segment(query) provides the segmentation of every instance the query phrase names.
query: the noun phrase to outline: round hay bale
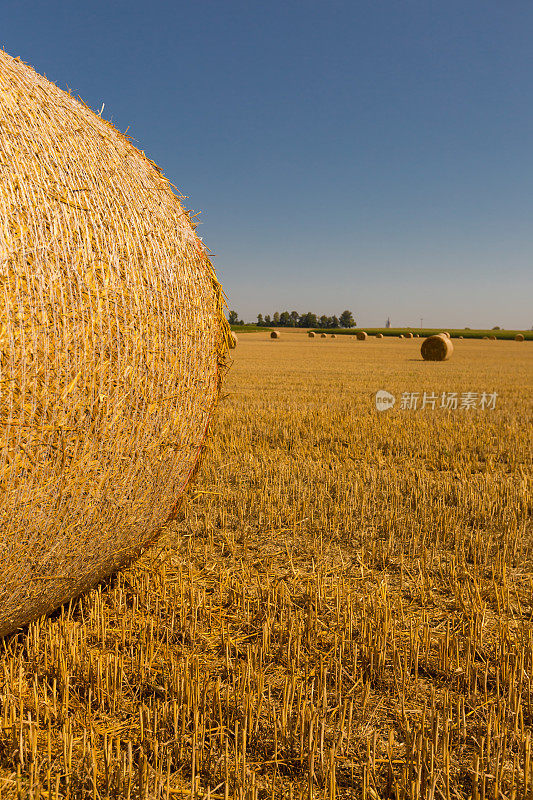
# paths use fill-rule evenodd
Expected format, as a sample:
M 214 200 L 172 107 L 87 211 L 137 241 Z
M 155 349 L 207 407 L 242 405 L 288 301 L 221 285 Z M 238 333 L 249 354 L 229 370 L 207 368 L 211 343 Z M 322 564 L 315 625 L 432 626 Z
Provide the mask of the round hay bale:
M 162 172 L 110 124 L 23 63 L 0 50 L 0 227 L 3 247 L 0 304 L 0 347 L 2 362 L 0 488 L 0 636 L 55 608 L 131 561 L 177 512 L 177 500 L 197 467 L 220 387 L 230 332 L 223 315 L 222 294 L 211 264 L 189 218 Z
M 414 338 L 412 332 L 408 332 L 405 336 L 405 338 L 410 339 Z
M 483 336 L 483 338 L 482 336 L 483 340 L 487 340 L 490 338 L 487 336 Z
M 492 336 L 489 336 L 489 340 L 494 341 L 498 340 L 496 339 L 498 338 L 494 335 L 490 335 Z
M 327 335 L 325 333 L 321 333 L 320 336 L 320 338 L 327 338 Z
M 331 338 L 333 339 L 337 337 L 336 336 L 335 334 L 331 334 Z
M 270 338 L 275 339 L 281 338 L 280 337 L 280 333 L 277 331 L 271 331 L 270 336 Z
M 229 340 L 228 344 L 230 349 L 235 349 L 238 343 L 238 338 L 234 332 L 230 330 L 229 336 Z
M 437 334 L 427 338 L 422 342 L 421 349 L 421 354 L 424 360 L 433 361 L 443 361 L 449 359 L 453 352 L 453 345 L 450 338 L 447 337 L 442 334 Z
M 403 340 L 405 338 L 403 334 L 400 334 L 398 338 Z
M 308 333 L 308 337 L 311 338 L 315 338 L 315 333 L 313 331 L 309 331 Z
M 525 339 L 524 335 L 520 333 L 517 333 L 515 337 L 515 341 L 524 341 Z
M 461 340 L 465 339 L 464 338 L 461 334 L 458 338 Z
M 356 335 L 358 341 L 366 341 L 368 338 L 368 334 L 364 331 L 358 331 Z
M 440 335 L 445 336 L 450 339 L 451 339 L 450 333 L 446 331 L 444 331 L 440 333 Z
M 382 333 L 378 333 L 375 338 L 380 339 L 384 338 Z

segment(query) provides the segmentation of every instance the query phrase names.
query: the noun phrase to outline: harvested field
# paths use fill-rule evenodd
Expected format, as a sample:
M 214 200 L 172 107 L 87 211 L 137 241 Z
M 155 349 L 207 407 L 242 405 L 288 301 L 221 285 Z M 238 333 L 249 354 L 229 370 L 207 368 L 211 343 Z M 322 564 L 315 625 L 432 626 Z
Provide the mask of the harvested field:
M 351 337 L 339 337 L 333 348 L 318 347 L 303 333 L 286 332 L 275 345 L 263 332 L 240 335 L 209 452 L 179 517 L 141 561 L 58 613 L 4 639 L 0 665 L 0 791 L 2 798 L 246 798 L 251 800 L 375 798 L 525 798 L 531 796 L 533 701 L 533 538 L 530 515 L 531 437 L 533 346 L 465 340 L 446 363 L 423 362 L 417 348 L 389 338 L 354 349 Z M 495 409 L 401 408 L 401 396 L 415 394 L 498 393 Z M 382 388 L 396 396 L 395 407 L 382 413 L 375 410 L 374 394 Z

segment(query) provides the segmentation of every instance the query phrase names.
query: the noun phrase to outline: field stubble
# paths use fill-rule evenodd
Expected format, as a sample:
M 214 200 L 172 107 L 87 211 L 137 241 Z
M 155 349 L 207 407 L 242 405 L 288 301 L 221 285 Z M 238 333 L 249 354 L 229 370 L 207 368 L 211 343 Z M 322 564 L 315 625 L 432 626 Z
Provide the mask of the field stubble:
M 0 796 L 27 798 L 380 798 L 533 798 L 533 538 L 530 517 L 532 348 L 510 342 L 458 344 L 450 362 L 423 363 L 419 341 L 310 340 L 303 334 L 286 334 L 277 342 L 260 333 L 241 336 L 207 456 L 196 485 L 188 493 L 179 518 L 137 564 L 58 612 L 3 640 L 0 667 Z M 379 388 L 393 392 L 498 392 L 495 410 L 374 410 L 373 395 Z

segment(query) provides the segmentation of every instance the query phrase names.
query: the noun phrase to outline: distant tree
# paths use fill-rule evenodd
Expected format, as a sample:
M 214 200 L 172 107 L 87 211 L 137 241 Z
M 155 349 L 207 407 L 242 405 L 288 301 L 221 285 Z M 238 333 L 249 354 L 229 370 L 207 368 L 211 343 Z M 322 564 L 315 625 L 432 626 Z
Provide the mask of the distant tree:
M 228 320 L 230 324 L 230 325 L 234 325 L 239 324 L 238 321 L 238 315 L 236 311 L 232 310 L 230 312 L 229 310 Z
M 351 328 L 355 326 L 355 321 L 353 317 L 352 312 L 348 310 L 342 312 L 339 319 L 340 326 L 346 328 Z
M 317 327 L 317 315 L 311 312 L 307 312 L 300 317 L 299 323 L 300 327 L 305 327 L 310 328 Z
M 501 330 L 500 326 L 495 326 L 491 329 L 494 330 Z
M 268 315 L 263 316 L 262 314 L 257 314 L 257 325 L 269 327 L 274 326 L 284 327 L 327 328 L 337 328 L 342 327 L 346 328 L 355 327 L 356 325 L 351 311 L 345 310 L 338 319 L 335 315 L 331 316 L 322 315 L 319 319 L 316 314 L 309 311 L 301 315 L 296 311 L 290 312 L 286 310 L 281 312 L 275 311 L 272 318 Z M 230 324 L 242 324 L 238 321 L 236 312 L 232 311 L 229 316 Z
M 237 324 L 241 326 L 245 325 L 244 321 L 241 319 L 240 319 Z

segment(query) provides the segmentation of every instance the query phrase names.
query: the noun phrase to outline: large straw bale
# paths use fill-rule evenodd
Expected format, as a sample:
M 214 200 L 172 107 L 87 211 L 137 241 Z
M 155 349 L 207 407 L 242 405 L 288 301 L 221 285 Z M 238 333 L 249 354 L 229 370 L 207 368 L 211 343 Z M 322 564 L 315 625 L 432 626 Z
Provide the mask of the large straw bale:
M 378 333 L 375 338 L 379 339 L 383 338 L 383 334 L 382 333 Z
M 364 331 L 358 331 L 356 335 L 357 336 L 357 340 L 362 341 L 366 341 L 368 338 L 368 334 Z
M 280 333 L 277 331 L 273 330 L 270 334 L 270 338 L 275 339 L 280 338 Z
M 453 345 L 451 339 L 443 334 L 437 334 L 427 338 L 422 342 L 421 349 L 421 353 L 424 360 L 435 361 L 443 361 L 449 359 L 453 352 Z
M 405 338 L 410 339 L 414 338 L 412 332 L 408 332 L 407 334 L 406 332 Z
M 321 333 L 320 336 L 320 338 L 327 338 L 327 335 L 325 333 Z
M 308 337 L 311 338 L 315 338 L 315 333 L 313 331 L 309 331 L 308 333 Z
M 0 443 L 0 636 L 54 608 L 129 562 L 177 512 L 177 501 L 197 465 L 218 396 L 230 331 L 223 315 L 221 291 L 206 252 L 178 198 L 158 168 L 124 136 L 85 106 L 22 63 L 0 50 Z
M 518 341 L 524 341 L 525 338 L 523 334 L 519 333 L 517 335 L 516 333 L 515 340 Z

